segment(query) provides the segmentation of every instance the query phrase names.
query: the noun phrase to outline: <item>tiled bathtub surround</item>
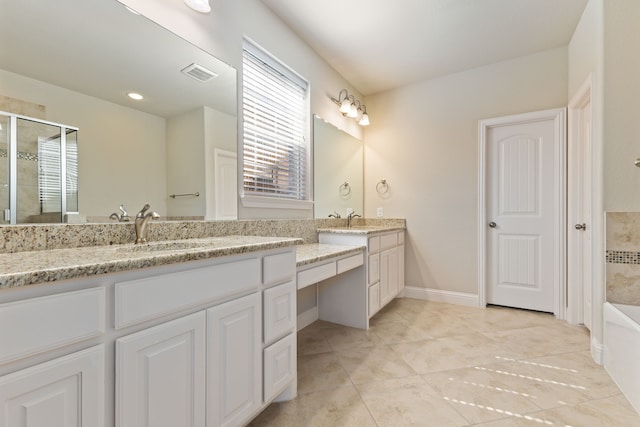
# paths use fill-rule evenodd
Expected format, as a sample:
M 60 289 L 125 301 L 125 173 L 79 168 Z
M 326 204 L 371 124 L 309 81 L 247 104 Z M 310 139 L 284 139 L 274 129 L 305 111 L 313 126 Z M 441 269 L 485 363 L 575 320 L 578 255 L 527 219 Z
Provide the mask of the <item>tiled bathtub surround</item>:
M 0 253 L 9 253 L 25 251 L 97 246 L 132 243 L 135 239 L 135 231 L 133 222 L 125 223 L 114 223 L 24 225 L 0 226 Z M 307 219 L 305 220 L 249 220 L 227 221 L 155 221 L 148 224 L 149 241 L 174 240 L 193 238 L 215 237 L 233 235 L 290 237 L 301 238 L 304 243 L 318 243 L 317 231 L 319 228 L 340 227 L 346 226 L 347 219 Z M 358 226 L 405 227 L 405 221 L 401 219 L 356 219 L 353 224 Z
M 633 305 L 640 305 L 640 212 L 607 212 L 606 217 L 606 298 L 607 302 Z

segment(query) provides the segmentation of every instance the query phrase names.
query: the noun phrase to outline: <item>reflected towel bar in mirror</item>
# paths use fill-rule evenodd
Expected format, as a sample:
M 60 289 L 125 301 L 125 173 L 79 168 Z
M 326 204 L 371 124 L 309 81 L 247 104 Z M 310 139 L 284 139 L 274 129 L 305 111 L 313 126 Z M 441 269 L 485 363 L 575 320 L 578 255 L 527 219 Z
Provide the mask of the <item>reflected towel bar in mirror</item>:
M 195 192 L 195 193 L 174 194 L 170 194 L 169 197 L 172 198 L 181 197 L 185 197 L 192 196 L 199 197 L 199 192 Z

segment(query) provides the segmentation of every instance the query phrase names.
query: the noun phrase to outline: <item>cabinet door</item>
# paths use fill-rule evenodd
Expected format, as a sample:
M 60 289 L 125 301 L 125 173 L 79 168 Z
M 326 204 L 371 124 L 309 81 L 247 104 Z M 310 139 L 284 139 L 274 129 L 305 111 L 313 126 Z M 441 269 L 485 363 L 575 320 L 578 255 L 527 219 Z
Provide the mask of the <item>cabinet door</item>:
M 205 426 L 205 330 L 206 324 L 204 312 L 199 312 L 121 338 L 116 341 L 116 421 L 118 427 L 173 427 L 177 426 L 200 427 Z
M 380 277 L 380 254 L 378 253 L 368 255 L 368 285 L 372 285 L 378 282 Z
M 398 248 L 398 291 L 403 291 L 405 286 L 405 246 L 401 244 Z
M 247 421 L 262 404 L 261 315 L 261 293 L 255 293 L 207 310 L 207 426 L 238 426 Z
M 368 287 L 368 310 L 369 318 L 376 314 L 380 307 L 380 283 L 375 284 Z
M 265 344 L 270 344 L 290 332 L 295 330 L 296 322 L 296 283 L 294 281 L 264 290 L 264 340 Z
M 380 253 L 380 295 L 381 307 L 387 304 L 398 292 L 399 279 L 398 266 L 398 253 L 397 248 L 391 248 Z
M 297 366 L 296 353 L 296 333 L 291 333 L 264 350 L 264 398 L 265 402 L 271 401 L 296 378 L 296 370 Z
M 89 349 L 81 351 L 7 375 L 0 377 L 0 427 L 63 427 L 104 426 L 104 390 L 105 386 L 104 369 L 104 347 L 100 345 Z

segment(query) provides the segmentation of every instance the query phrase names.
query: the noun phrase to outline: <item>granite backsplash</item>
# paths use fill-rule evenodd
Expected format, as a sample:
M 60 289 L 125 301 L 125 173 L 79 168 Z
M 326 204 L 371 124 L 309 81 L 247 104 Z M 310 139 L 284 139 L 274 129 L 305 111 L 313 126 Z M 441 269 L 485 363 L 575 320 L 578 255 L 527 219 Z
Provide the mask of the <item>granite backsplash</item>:
M 0 226 L 0 253 L 9 253 L 25 251 L 97 246 L 132 243 L 135 239 L 135 230 L 133 222 L 123 223 L 107 223 L 65 224 L 33 224 Z M 301 238 L 304 243 L 318 243 L 317 228 L 345 227 L 347 220 L 343 219 L 317 219 L 247 220 L 211 221 L 154 221 L 148 224 L 148 241 L 172 240 L 236 235 L 257 236 L 292 237 Z M 352 224 L 358 226 L 405 227 L 405 219 L 382 219 L 356 218 Z

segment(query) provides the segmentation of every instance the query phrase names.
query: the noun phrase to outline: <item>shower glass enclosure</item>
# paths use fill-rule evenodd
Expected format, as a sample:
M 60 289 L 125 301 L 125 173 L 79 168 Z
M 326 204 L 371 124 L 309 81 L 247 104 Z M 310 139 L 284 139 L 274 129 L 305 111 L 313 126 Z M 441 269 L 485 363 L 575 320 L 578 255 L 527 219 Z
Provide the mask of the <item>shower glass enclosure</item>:
M 0 112 L 0 207 L 2 214 L 0 223 L 5 224 L 40 223 L 59 223 L 65 221 L 65 214 L 78 212 L 78 154 L 77 128 L 10 113 Z

